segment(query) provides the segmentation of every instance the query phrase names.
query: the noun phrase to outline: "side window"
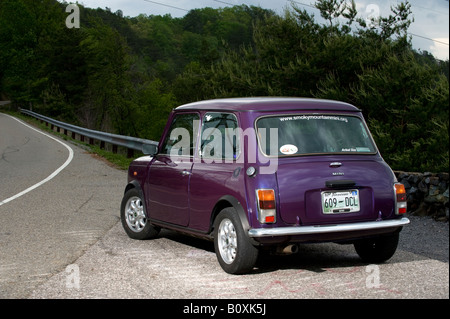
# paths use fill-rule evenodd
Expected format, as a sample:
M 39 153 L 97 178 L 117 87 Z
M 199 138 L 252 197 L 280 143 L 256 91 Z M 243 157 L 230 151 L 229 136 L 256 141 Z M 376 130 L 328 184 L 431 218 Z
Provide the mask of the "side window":
M 225 160 L 232 161 L 238 159 L 240 147 L 238 123 L 236 116 L 234 114 L 211 112 L 205 114 L 203 120 L 201 140 L 201 155 L 203 159 L 215 161 L 220 160 Z
M 160 153 L 175 156 L 193 156 L 196 144 L 199 122 L 199 115 L 195 113 L 188 113 L 184 114 L 178 114 L 174 118 L 168 133 L 161 148 Z

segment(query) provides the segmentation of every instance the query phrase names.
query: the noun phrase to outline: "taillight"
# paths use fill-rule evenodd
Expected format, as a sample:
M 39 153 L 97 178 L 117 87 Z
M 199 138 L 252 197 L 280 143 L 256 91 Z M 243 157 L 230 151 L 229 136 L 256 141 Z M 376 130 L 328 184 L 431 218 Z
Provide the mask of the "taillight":
M 275 193 L 273 189 L 260 189 L 256 191 L 258 204 L 258 219 L 260 223 L 276 223 L 276 208 Z
M 407 211 L 407 197 L 405 188 L 403 184 L 399 183 L 395 183 L 394 185 L 395 195 L 395 213 L 398 215 L 405 214 Z

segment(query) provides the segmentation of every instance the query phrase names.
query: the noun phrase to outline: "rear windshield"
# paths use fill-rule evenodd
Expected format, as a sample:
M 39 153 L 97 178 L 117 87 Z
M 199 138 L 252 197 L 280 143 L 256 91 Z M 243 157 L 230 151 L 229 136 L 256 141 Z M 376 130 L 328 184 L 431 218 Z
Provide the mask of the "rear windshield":
M 343 115 L 317 115 L 297 114 L 299 115 L 261 117 L 256 122 L 259 143 L 261 150 L 265 155 L 272 156 L 293 156 L 311 154 L 322 154 L 333 153 L 331 154 L 352 153 L 367 154 L 376 152 L 376 148 L 364 123 L 359 117 Z

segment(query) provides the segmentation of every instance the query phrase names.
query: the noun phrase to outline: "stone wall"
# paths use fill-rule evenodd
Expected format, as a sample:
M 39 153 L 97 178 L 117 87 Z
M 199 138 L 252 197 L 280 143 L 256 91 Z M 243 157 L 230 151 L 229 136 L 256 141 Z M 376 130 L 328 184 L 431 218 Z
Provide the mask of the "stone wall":
M 398 181 L 404 185 L 407 193 L 408 205 L 408 213 L 419 216 L 431 216 L 435 219 L 441 221 L 449 221 L 449 173 L 432 173 L 428 172 L 422 173 L 396 171 L 395 174 L 397 177 Z

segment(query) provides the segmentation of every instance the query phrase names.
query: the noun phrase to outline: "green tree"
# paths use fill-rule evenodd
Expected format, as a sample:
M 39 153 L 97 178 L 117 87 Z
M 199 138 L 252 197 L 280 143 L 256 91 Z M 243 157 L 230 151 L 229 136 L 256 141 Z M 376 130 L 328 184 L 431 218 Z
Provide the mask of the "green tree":
M 316 2 L 322 17 L 328 20 L 326 24 L 318 24 L 312 15 L 295 7 L 282 17 L 272 16 L 255 26 L 253 45 L 242 46 L 239 50 L 228 50 L 224 56 L 211 67 L 207 66 L 191 65 L 177 80 L 176 90 L 183 88 L 183 95 L 198 99 L 219 97 L 269 95 L 314 97 L 341 100 L 355 104 L 363 110 L 383 155 L 394 168 L 413 170 L 444 170 L 448 169 L 448 152 L 441 146 L 448 143 L 448 99 L 448 78 L 443 75 L 441 64 L 419 61 L 410 44 L 407 33 L 410 22 L 410 4 L 402 3 L 392 8 L 392 14 L 377 21 L 379 27 L 370 26 L 358 18 L 354 3 L 348 4 L 339 0 L 324 0 Z M 195 92 L 188 93 L 190 83 L 195 83 Z
M 168 117 L 172 109 L 178 105 L 173 94 L 165 91 L 163 83 L 159 78 L 154 80 L 145 82 L 139 89 L 137 101 L 138 106 L 135 110 L 135 112 L 132 116 L 137 127 L 140 137 L 159 141 Z
M 413 54 L 409 53 L 396 57 L 392 57 L 381 68 L 368 70 L 360 76 L 360 82 L 354 93 L 355 99 L 359 101 L 362 108 L 369 111 L 369 124 L 375 139 L 385 158 L 395 169 L 425 171 L 433 170 L 438 171 L 448 171 L 448 110 L 449 98 L 448 81 L 446 77 L 427 65 L 417 63 Z
M 0 77 L 2 90 L 12 99 L 23 106 L 27 105 L 33 101 L 33 90 L 36 85 L 35 72 L 30 66 L 33 61 L 37 45 L 37 23 L 36 18 L 33 13 L 24 1 L 5 0 L 0 2 Z
M 36 110 L 42 111 L 48 115 L 57 117 L 64 113 L 64 118 L 71 118 L 71 111 L 65 100 L 66 94 L 71 92 L 68 88 L 78 77 L 74 80 L 63 80 L 68 70 L 66 62 L 62 57 L 67 56 L 67 50 L 72 54 L 77 51 L 67 49 L 66 41 L 71 37 L 67 37 L 64 22 L 66 18 L 61 4 L 53 0 L 34 1 L 28 0 L 13 1 L 5 0 L 0 3 L 0 57 L 1 73 L 0 78 L 2 91 L 10 97 L 14 103 L 23 107 L 31 108 L 34 106 Z
M 128 47 L 125 41 L 117 31 L 106 25 L 99 19 L 93 18 L 91 22 L 91 27 L 84 29 L 84 37 L 80 44 L 80 48 L 86 62 L 86 68 L 88 87 L 86 91 L 85 101 L 80 109 L 84 121 L 88 127 L 125 134 L 137 134 L 133 124 L 128 121 L 129 115 L 133 108 L 132 99 L 133 91 L 128 71 L 130 61 L 128 53 Z

